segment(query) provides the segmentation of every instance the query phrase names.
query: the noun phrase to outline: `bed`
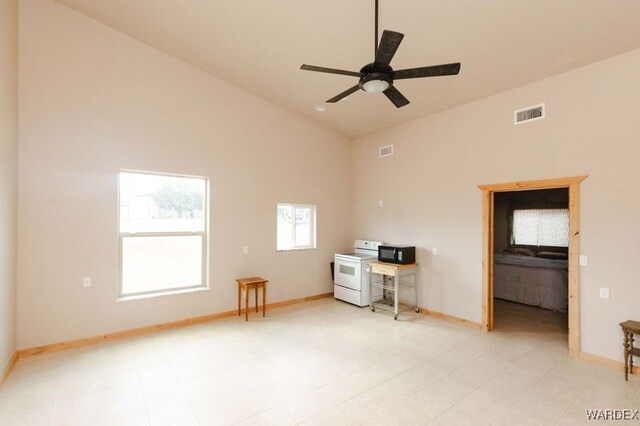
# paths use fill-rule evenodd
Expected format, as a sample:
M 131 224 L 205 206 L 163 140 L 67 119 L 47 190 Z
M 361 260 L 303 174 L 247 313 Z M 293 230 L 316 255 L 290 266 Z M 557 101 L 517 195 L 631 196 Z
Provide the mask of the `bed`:
M 563 259 L 553 259 L 509 253 L 499 253 L 494 255 L 494 297 L 510 301 L 557 311 L 566 312 L 568 305 L 568 261 Z

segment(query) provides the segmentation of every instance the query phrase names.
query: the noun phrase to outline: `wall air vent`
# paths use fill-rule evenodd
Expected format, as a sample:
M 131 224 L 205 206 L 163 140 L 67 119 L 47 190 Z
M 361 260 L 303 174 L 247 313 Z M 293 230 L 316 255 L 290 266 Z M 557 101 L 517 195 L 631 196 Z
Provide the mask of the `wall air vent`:
M 545 118 L 545 103 L 537 105 L 528 107 L 514 111 L 514 125 L 522 124 L 523 123 L 543 119 Z
M 393 155 L 393 145 L 387 145 L 389 146 L 384 146 L 379 148 L 379 158 L 391 156 Z

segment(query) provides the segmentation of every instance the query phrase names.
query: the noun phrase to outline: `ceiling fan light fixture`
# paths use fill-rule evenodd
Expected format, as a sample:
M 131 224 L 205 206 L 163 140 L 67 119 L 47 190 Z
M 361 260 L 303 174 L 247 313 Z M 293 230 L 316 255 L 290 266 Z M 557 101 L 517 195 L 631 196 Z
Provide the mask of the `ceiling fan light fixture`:
M 390 87 L 390 83 L 388 81 L 381 79 L 375 79 L 364 82 L 362 86 L 363 90 L 369 93 L 381 93 Z

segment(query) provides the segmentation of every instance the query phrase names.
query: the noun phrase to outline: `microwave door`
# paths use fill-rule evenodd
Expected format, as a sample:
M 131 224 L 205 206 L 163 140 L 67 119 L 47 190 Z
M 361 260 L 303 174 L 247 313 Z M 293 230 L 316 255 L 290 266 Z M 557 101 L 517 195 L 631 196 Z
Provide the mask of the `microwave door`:
M 381 247 L 380 252 L 380 256 L 381 260 L 393 261 L 395 258 L 395 250 L 393 249 L 386 249 L 388 248 L 382 249 Z

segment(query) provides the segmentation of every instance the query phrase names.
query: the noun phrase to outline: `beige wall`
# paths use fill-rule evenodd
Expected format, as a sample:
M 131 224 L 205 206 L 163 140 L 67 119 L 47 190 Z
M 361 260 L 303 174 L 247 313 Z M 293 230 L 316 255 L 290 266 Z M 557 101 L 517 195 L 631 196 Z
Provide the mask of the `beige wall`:
M 350 210 L 351 149 L 346 139 L 66 8 L 50 0 L 25 0 L 20 2 L 20 109 L 21 113 L 18 332 L 18 348 L 23 348 L 229 310 L 236 308 L 235 278 L 254 274 L 268 277 L 270 302 L 332 292 L 329 264 L 335 251 L 347 249 L 352 242 Z M 211 291 L 117 303 L 117 171 L 122 168 L 201 175 L 210 177 L 211 203 Z M 318 250 L 276 253 L 276 202 L 317 203 Z M 93 276 L 93 287 L 82 288 L 83 276 Z M 242 245 L 249 245 L 249 254 L 242 255 Z
M 429 309 L 479 322 L 481 317 L 481 195 L 476 185 L 587 174 L 589 178 L 581 184 L 581 252 L 589 257 L 589 266 L 581 267 L 581 349 L 586 352 L 622 360 L 621 334 L 617 323 L 627 319 L 638 319 L 640 294 L 640 269 L 636 266 L 640 245 L 640 195 L 639 191 L 640 123 L 637 110 L 640 103 L 640 49 L 622 55 L 361 139 L 354 143 L 355 177 L 353 212 L 355 234 L 371 236 L 389 242 L 415 244 L 418 248 L 422 286 L 420 305 Z M 513 126 L 513 110 L 546 101 L 547 116 L 545 120 Z M 395 156 L 378 160 L 377 148 L 387 144 L 395 144 Z M 599 298 L 599 287 L 610 287 L 612 297 L 607 301 Z M 433 256 L 430 252 L 433 247 L 439 248 L 439 256 Z M 377 207 L 380 199 L 384 200 L 384 208 Z
M 18 98 L 18 60 L 17 0 L 0 0 L 0 374 L 15 351 L 16 297 L 16 271 L 17 187 Z

